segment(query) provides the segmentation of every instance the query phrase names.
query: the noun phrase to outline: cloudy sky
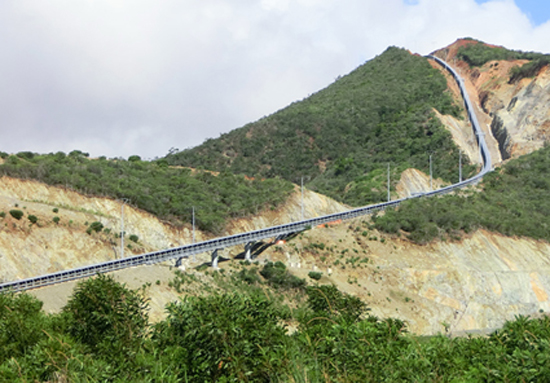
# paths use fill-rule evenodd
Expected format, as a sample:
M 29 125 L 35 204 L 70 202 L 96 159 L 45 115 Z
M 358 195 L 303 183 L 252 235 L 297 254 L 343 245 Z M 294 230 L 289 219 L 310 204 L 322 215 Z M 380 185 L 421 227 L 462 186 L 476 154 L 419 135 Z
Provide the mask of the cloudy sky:
M 544 0 L 196 0 L 0 0 L 0 152 L 32 151 L 42 153 L 80 149 L 94 156 L 121 157 L 137 154 L 147 159 L 165 155 L 172 148 L 188 148 L 269 114 L 322 88 L 393 45 L 424 55 L 466 36 L 515 49 L 550 52 L 550 2 Z

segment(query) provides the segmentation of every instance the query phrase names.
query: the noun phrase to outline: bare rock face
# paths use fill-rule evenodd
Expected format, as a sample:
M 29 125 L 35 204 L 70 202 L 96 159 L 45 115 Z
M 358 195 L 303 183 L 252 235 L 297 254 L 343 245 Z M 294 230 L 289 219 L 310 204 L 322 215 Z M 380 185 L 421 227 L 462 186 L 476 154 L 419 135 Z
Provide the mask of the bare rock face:
M 420 305 L 425 306 L 423 318 L 411 318 L 419 332 L 435 332 L 441 328 L 441 322 L 447 323 L 454 332 L 496 329 L 516 315 L 535 315 L 540 311 L 550 311 L 550 303 L 548 296 L 550 289 L 550 245 L 544 242 L 528 239 L 510 238 L 480 230 L 471 237 L 463 241 L 455 243 L 439 243 L 427 248 L 410 248 L 407 257 L 390 256 L 392 267 L 399 269 L 399 287 L 412 296 L 418 296 Z
M 439 119 L 451 134 L 454 142 L 461 149 L 465 162 L 467 158 L 471 164 L 482 165 L 480 153 L 475 135 L 473 134 L 473 130 L 467 118 L 459 119 L 449 115 L 442 115 L 438 112 L 434 110 L 434 112 Z
M 500 100 L 490 112 L 494 118 L 490 128 L 499 142 L 499 146 L 503 159 L 515 157 L 532 152 L 541 148 L 550 140 L 550 67 L 545 67 L 535 79 L 524 79 L 516 86 L 512 94 L 500 94 L 496 92 L 492 93 L 493 103 Z M 507 107 L 500 107 L 503 103 Z
M 468 40 L 459 40 L 447 47 L 434 53 L 449 62 L 465 80 L 466 86 L 482 128 L 485 132 L 485 137 L 495 166 L 502 161 L 530 153 L 543 147 L 550 139 L 550 69 L 547 65 L 533 78 L 526 78 L 513 84 L 509 82 L 509 74 L 512 67 L 525 65 L 526 60 L 504 61 L 491 61 L 478 68 L 471 68 L 465 63 L 456 58 L 457 51 L 462 46 L 468 44 L 477 44 L 477 42 Z M 454 125 L 447 120 L 446 115 L 439 118 L 453 135 L 455 142 L 469 155 L 471 162 L 477 162 L 475 156 L 468 149 Z M 468 130 L 463 128 L 463 136 L 467 137 Z M 449 85 L 451 89 L 456 86 L 449 81 Z M 453 92 L 458 101 L 457 93 Z
M 285 258 L 279 258 L 290 266 L 293 273 L 305 278 L 310 270 L 323 272 L 322 283 L 334 283 L 342 290 L 356 295 L 366 302 L 375 316 L 400 318 L 406 322 L 410 331 L 419 334 L 434 334 L 447 331 L 453 334 L 461 334 L 469 332 L 487 332 L 499 328 L 508 320 L 513 320 L 516 315 L 539 315 L 540 311 L 550 312 L 550 245 L 546 242 L 523 238 L 511 238 L 481 230 L 462 240 L 450 242 L 439 242 L 421 246 L 399 238 L 385 236 L 371 230 L 364 236 L 365 225 L 358 221 L 328 228 L 317 228 L 306 233 L 302 240 L 294 240 L 294 245 L 285 247 Z M 322 243 L 334 251 L 317 254 L 311 250 L 312 245 Z
M 444 182 L 440 179 L 433 179 L 430 186 L 430 177 L 419 170 L 414 168 L 408 168 L 401 175 L 401 177 L 396 187 L 399 198 L 406 198 L 434 190 L 438 189 L 444 185 Z

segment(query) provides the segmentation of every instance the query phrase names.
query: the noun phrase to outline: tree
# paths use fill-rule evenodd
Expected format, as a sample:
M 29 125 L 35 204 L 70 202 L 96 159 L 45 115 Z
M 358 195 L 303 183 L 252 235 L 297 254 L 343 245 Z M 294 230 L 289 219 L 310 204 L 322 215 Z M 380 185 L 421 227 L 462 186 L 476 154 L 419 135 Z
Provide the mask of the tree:
M 48 328 L 46 318 L 42 310 L 42 302 L 35 298 L 25 293 L 16 295 L 10 293 L 4 294 L 0 293 L 0 364 L 12 357 L 19 357 L 29 351 L 33 346 L 46 337 L 44 331 Z
M 24 215 L 23 211 L 15 209 L 11 210 L 9 212 L 12 217 L 18 220 L 20 220 L 23 216 Z
M 124 359 L 133 357 L 143 344 L 147 332 L 148 316 L 148 305 L 147 300 L 143 298 L 139 291 L 128 289 L 125 285 L 115 281 L 112 277 L 100 274 L 95 277 L 79 283 L 74 294 L 63 311 L 67 319 L 67 330 L 75 339 L 85 344 L 95 353 Z
M 168 306 L 168 319 L 156 326 L 154 337 L 157 347 L 165 352 L 175 366 L 181 368 L 180 377 L 190 381 L 263 382 L 272 381 L 271 377 L 282 371 L 283 356 L 285 352 L 285 328 L 279 324 L 288 316 L 279 309 L 264 295 L 259 293 L 249 296 L 238 293 L 229 293 L 204 297 L 187 296 L 181 303 L 173 303 Z

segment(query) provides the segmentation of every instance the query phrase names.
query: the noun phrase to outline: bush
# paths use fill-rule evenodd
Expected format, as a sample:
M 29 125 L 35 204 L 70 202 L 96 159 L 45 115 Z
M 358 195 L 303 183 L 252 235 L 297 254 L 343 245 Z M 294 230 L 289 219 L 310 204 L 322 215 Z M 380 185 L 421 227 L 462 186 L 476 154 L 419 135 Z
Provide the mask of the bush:
M 97 221 L 93 222 L 92 222 L 89 227 L 89 230 L 97 232 L 100 232 L 102 229 L 103 231 L 104 226 L 101 222 Z
M 52 221 L 57 224 L 60 222 L 60 218 L 58 216 L 54 216 L 56 217 L 53 217 Z
M 87 346 L 93 351 L 103 356 L 116 356 L 122 358 L 126 358 L 135 354 L 145 340 L 148 322 L 148 304 L 138 291 L 129 289 L 125 285 L 115 281 L 112 277 L 99 274 L 95 277 L 78 283 L 75 292 L 63 310 L 65 317 L 67 330 L 70 335 Z
M 9 212 L 12 217 L 18 220 L 19 220 L 23 217 L 24 213 L 23 211 L 15 209 L 11 210 Z
M 281 323 L 287 316 L 286 311 L 281 311 L 263 294 L 248 296 L 237 293 L 228 293 L 203 297 L 186 296 L 181 303 L 173 303 L 168 306 L 168 318 L 157 326 L 152 338 L 160 350 L 164 350 L 177 370 L 180 381 L 261 382 L 273 381 L 272 377 L 283 372 L 286 349 L 286 341 L 285 330 Z
M 227 219 L 255 214 L 264 209 L 282 204 L 293 191 L 292 183 L 278 179 L 248 179 L 243 176 L 224 172 L 216 176 L 205 172 L 193 172 L 189 169 L 157 166 L 154 162 L 142 161 L 132 157 L 132 161 L 99 159 L 89 160 L 84 152 L 75 151 L 66 156 L 62 153 L 37 155 L 24 159 L 13 156 L 0 165 L 0 176 L 5 175 L 25 179 L 33 179 L 51 185 L 60 185 L 71 188 L 86 195 L 107 196 L 114 199 L 127 198 L 131 204 L 173 223 L 180 224 L 191 222 L 192 214 L 190 207 L 199 203 L 201 207 L 196 212 L 196 224 L 198 229 L 221 233 Z M 52 206 L 54 213 L 58 213 L 58 207 Z
M 534 77 L 538 74 L 541 69 L 549 65 L 550 61 L 550 56 L 542 58 L 532 61 L 521 66 L 516 66 L 510 69 L 509 83 L 512 84 L 517 82 L 524 78 Z
M 403 202 L 398 209 L 388 209 L 383 216 L 374 215 L 373 220 L 376 228 L 387 233 L 397 233 L 404 230 L 410 240 L 419 244 L 424 244 L 438 238 L 455 240 L 460 238 L 463 232 L 467 233 L 480 227 L 509 236 L 523 236 L 550 241 L 550 200 L 546 198 L 550 189 L 550 146 L 508 162 L 503 167 L 492 172 L 484 177 L 481 192 L 476 192 L 430 198 L 419 198 Z
M 3 210 L 1 213 L 0 211 L 0 218 L 5 218 L 6 214 Z
M 444 76 L 440 70 L 433 68 L 425 58 L 413 55 L 403 49 L 390 47 L 386 51 L 307 99 L 295 103 L 265 118 L 210 140 L 195 148 L 169 154 L 166 158 L 170 165 L 198 167 L 219 171 L 226 170 L 255 177 L 279 177 L 295 182 L 306 174 L 312 178 L 308 183 L 310 189 L 355 206 L 386 200 L 386 171 L 388 161 L 392 161 L 391 178 L 395 183 L 403 169 L 413 167 L 428 173 L 429 164 L 426 152 L 437 149 L 434 160 L 437 176 L 449 181 L 458 179 L 458 150 L 450 134 L 433 113 L 434 108 L 443 114 L 460 115 L 460 107 L 453 101 Z
M 58 213 L 59 209 L 57 208 L 53 208 L 53 210 L 51 210 L 55 213 Z
M 129 240 L 136 243 L 138 242 L 139 238 L 137 235 L 133 234 L 129 236 Z
M 25 159 L 30 160 L 36 155 L 33 152 L 25 151 L 15 154 L 19 157 Z
M 305 280 L 297 277 L 293 275 L 286 270 L 286 266 L 282 262 L 278 261 L 276 263 L 268 262 L 262 269 L 260 273 L 268 282 L 271 286 L 278 288 L 288 289 L 293 288 L 303 288 L 306 284 Z
M 34 215 L 30 215 L 29 213 L 28 217 L 29 221 L 33 224 L 36 224 L 38 220 L 38 218 Z
M 0 364 L 10 358 L 23 355 L 31 349 L 35 344 L 47 337 L 44 331 L 48 327 L 46 317 L 42 311 L 42 303 L 34 297 L 25 293 L 16 295 L 4 293 L 0 293 L 0 335 Z
M 248 284 L 252 284 L 260 282 L 261 280 L 258 274 L 257 273 L 257 267 L 253 267 L 249 269 L 244 268 L 237 273 L 235 274 L 235 278 L 244 282 Z
M 359 320 L 361 316 L 368 311 L 366 304 L 358 298 L 342 292 L 334 285 L 325 285 L 323 286 L 308 287 L 306 291 L 308 296 L 307 304 L 316 315 L 331 316 L 329 317 L 340 316 L 353 321 Z
M 312 279 L 317 280 L 317 281 L 321 279 L 323 273 L 319 272 L 312 271 L 308 273 L 308 276 Z

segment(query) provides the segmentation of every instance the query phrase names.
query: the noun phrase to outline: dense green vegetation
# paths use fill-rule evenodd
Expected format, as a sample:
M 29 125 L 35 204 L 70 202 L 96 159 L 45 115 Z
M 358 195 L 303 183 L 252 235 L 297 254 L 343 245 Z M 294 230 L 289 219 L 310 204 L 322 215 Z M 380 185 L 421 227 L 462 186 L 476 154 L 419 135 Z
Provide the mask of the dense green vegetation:
M 550 241 L 550 202 L 548 195 L 550 188 L 550 146 L 533 153 L 511 161 L 501 168 L 484 177 L 480 192 L 470 192 L 463 195 L 451 195 L 435 198 L 411 200 L 403 204 L 396 210 L 387 210 L 383 216 L 374 217 L 375 227 L 385 232 L 397 234 L 403 231 L 412 240 L 418 243 L 425 243 L 437 238 L 458 238 L 461 232 L 467 232 L 481 227 L 510 236 L 523 236 Z
M 226 220 L 231 217 L 238 217 L 256 213 L 265 208 L 274 207 L 285 200 L 293 189 L 292 183 L 276 178 L 261 180 L 250 180 L 245 177 L 224 172 L 214 175 L 208 172 L 198 172 L 194 174 L 188 169 L 170 167 L 164 162 L 153 162 L 141 161 L 136 155 L 127 161 L 122 159 L 110 160 L 105 158 L 89 159 L 86 154 L 79 151 L 73 151 L 67 155 L 62 153 L 40 155 L 29 152 L 23 152 L 7 157 L 4 164 L 0 165 L 0 174 L 25 179 L 33 179 L 52 185 L 67 187 L 89 195 L 104 196 L 120 199 L 125 198 L 130 203 L 159 217 L 176 223 L 191 222 L 192 206 L 196 211 L 196 221 L 199 228 L 216 233 L 223 229 Z
M 533 77 L 544 67 L 550 64 L 550 55 L 546 55 L 541 53 L 531 52 L 525 52 L 507 49 L 503 47 L 497 47 L 488 45 L 481 42 L 472 41 L 472 43 L 458 48 L 457 57 L 465 61 L 471 66 L 479 67 L 490 61 L 497 60 L 529 60 L 529 62 L 521 66 L 516 66 L 511 69 L 510 74 L 509 82 L 514 83 L 524 78 Z
M 234 173 L 270 177 L 278 176 L 297 183 L 303 175 L 310 188 L 355 206 L 386 200 L 386 166 L 391 162 L 392 178 L 397 183 L 400 172 L 409 166 L 428 172 L 430 152 L 434 152 L 434 175 L 448 181 L 458 180 L 458 151 L 450 136 L 433 113 L 434 108 L 442 113 L 459 116 L 460 109 L 447 91 L 446 78 L 424 58 L 413 55 L 403 49 L 391 47 L 382 54 L 315 94 L 272 115 L 223 135 L 217 139 L 211 139 L 196 148 L 170 154 L 166 157 L 167 163 L 220 171 L 228 170 Z
M 493 381 L 544 381 L 550 374 L 550 318 L 543 316 L 539 319 L 520 317 L 486 337 L 451 338 L 444 335 L 420 337 L 407 333 L 405 322 L 395 319 L 380 319 L 370 315 L 364 302 L 331 286 L 311 286 L 299 289 L 284 300 L 265 289 L 261 280 L 251 283 L 243 281 L 235 274 L 215 272 L 214 280 L 229 288 L 208 295 L 188 296 L 167 306 L 168 317 L 154 326 L 147 323 L 147 302 L 142 298 L 143 290 L 132 290 L 108 277 L 101 276 L 81 282 L 61 314 L 47 315 L 41 310 L 42 303 L 27 294 L 0 294 L 0 382 L 52 381 L 93 382 L 312 382 Z M 179 273 L 180 284 L 195 279 L 195 275 Z M 248 268 L 247 273 L 255 273 L 256 268 Z M 295 330 L 291 332 L 286 329 L 290 323 Z

